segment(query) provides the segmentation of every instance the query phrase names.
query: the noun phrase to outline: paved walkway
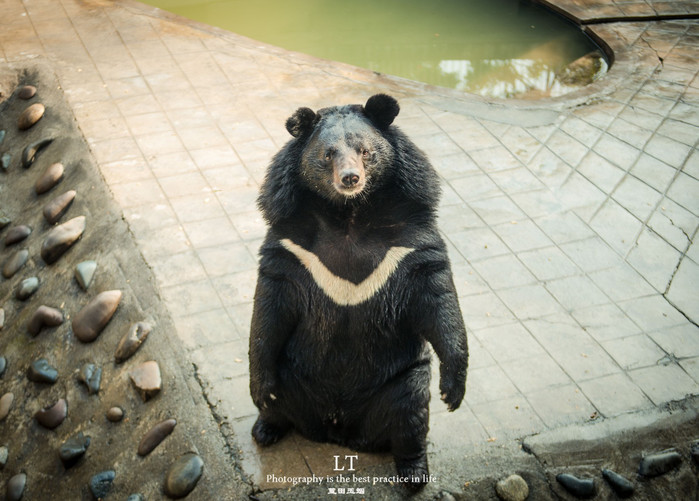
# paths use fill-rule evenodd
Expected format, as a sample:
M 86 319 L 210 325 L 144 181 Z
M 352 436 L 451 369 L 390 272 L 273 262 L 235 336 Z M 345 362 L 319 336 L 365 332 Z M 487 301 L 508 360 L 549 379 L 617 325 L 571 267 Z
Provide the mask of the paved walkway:
M 249 431 L 256 413 L 248 394 L 247 341 L 256 271 L 256 251 L 266 230 L 254 203 L 269 159 L 288 138 L 283 122 L 296 108 L 362 102 L 377 91 L 397 96 L 403 108 L 396 122 L 429 154 L 444 183 L 439 222 L 449 247 L 471 348 L 466 404 L 450 415 L 434 397 L 430 437 L 432 473 L 438 476 L 448 467 L 444 458 L 462 457 L 475 448 L 496 447 L 533 433 L 654 408 L 699 392 L 699 250 L 694 243 L 699 222 L 699 131 L 699 22 L 690 20 L 641 21 L 588 25 L 616 54 L 610 73 L 586 90 L 562 98 L 532 102 L 487 102 L 475 97 L 406 82 L 276 49 L 229 33 L 182 20 L 132 1 L 70 0 L 4 0 L 0 36 L 0 62 L 19 69 L 41 58 L 52 65 L 100 168 L 160 286 L 165 303 L 175 320 L 179 341 L 186 345 L 208 399 L 225 426 L 232 428 L 244 471 L 264 488 L 266 473 L 289 475 L 332 473 L 334 448 L 294 437 L 262 452 L 252 444 Z M 607 21 L 638 14 L 658 15 L 661 3 L 556 0 L 555 4 L 592 22 L 612 12 Z M 698 14 L 697 2 L 663 2 L 667 13 Z M 362 464 L 388 461 L 387 456 L 362 456 Z M 469 481 L 466 471 L 458 473 L 461 483 Z

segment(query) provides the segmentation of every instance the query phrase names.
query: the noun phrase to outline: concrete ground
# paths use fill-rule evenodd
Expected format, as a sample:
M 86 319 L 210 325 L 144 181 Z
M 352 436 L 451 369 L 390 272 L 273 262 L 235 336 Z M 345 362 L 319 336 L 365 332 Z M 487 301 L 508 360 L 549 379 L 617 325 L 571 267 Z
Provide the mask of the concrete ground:
M 642 427 L 646 437 L 670 415 L 696 431 L 696 396 L 699 392 L 699 252 L 694 242 L 699 224 L 699 65 L 699 2 L 552 0 L 545 2 L 568 14 L 604 46 L 614 61 L 608 74 L 583 90 L 559 98 L 534 101 L 492 101 L 295 54 L 171 15 L 132 1 L 76 0 L 4 0 L 0 36 L 0 64 L 17 72 L 38 62 L 52 69 L 103 177 L 157 283 L 158 291 L 175 327 L 167 340 L 184 346 L 183 365 L 191 367 L 239 469 L 258 497 L 328 496 L 326 484 L 305 495 L 278 478 L 336 474 L 334 456 L 352 453 L 292 436 L 272 448 L 259 450 L 248 433 L 256 414 L 247 389 L 247 340 L 256 272 L 256 251 L 266 230 L 254 203 L 269 159 L 289 138 L 283 122 L 297 108 L 363 102 L 376 91 L 398 97 L 403 110 L 395 122 L 429 155 L 441 177 L 444 191 L 439 224 L 448 243 L 471 349 L 466 401 L 456 413 L 448 413 L 436 396 L 431 407 L 430 458 L 434 480 L 422 497 L 445 491 L 469 498 L 478 478 L 515 472 L 525 438 L 565 432 L 584 435 L 610 426 Z M 392 472 L 389 456 L 360 454 L 357 471 Z M 526 477 L 539 493 L 559 488 L 543 473 Z M 366 485 L 366 499 L 390 497 L 393 489 Z M 663 445 L 681 448 L 688 457 L 687 432 Z M 618 435 L 591 433 L 604 442 Z M 496 468 L 477 464 L 487 457 Z

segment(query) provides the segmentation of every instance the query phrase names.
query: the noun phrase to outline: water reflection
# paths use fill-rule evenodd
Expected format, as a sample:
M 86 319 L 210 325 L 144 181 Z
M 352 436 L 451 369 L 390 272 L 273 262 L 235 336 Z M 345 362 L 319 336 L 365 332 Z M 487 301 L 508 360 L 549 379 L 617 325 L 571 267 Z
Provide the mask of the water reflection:
M 271 0 L 143 0 L 148 3 L 190 18 L 217 26 L 245 36 L 290 50 L 431 84 L 494 97 L 531 97 L 562 94 L 573 82 L 563 83 L 559 77 L 567 65 L 597 48 L 577 27 L 530 2 L 523 0 L 366 0 L 296 0 L 292 2 Z
M 565 66 L 552 66 L 549 62 L 539 59 L 485 59 L 474 63 L 468 60 L 444 60 L 439 63 L 439 69 L 443 76 L 454 80 L 453 88 L 492 98 L 528 98 L 555 97 L 563 95 L 590 83 L 606 72 L 607 63 L 599 52 L 594 51 Z

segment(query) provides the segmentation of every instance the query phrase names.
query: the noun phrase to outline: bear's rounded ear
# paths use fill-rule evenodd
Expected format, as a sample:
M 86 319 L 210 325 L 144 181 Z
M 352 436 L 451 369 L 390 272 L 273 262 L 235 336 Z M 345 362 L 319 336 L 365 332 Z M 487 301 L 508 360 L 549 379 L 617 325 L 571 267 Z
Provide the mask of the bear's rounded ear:
M 288 132 L 294 137 L 298 138 L 310 132 L 315 124 L 317 116 L 315 112 L 309 108 L 303 107 L 298 109 L 290 118 L 288 118 L 285 125 Z
M 385 129 L 390 126 L 399 112 L 400 108 L 396 99 L 386 94 L 376 94 L 368 99 L 364 107 L 365 114 L 378 129 Z

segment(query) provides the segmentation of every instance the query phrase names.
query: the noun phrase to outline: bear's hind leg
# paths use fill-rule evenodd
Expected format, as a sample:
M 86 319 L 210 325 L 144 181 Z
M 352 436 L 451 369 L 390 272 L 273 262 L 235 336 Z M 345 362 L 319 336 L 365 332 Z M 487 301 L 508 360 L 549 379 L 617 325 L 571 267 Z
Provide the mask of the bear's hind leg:
M 397 472 L 409 489 L 417 491 L 423 488 L 429 478 L 429 474 L 426 450 L 426 437 L 428 430 L 428 407 L 413 408 L 401 415 L 397 415 L 391 437 L 391 451 L 395 460 Z
M 291 423 L 284 418 L 280 417 L 273 418 L 269 416 L 263 416 L 261 412 L 252 428 L 252 435 L 257 444 L 261 446 L 269 446 L 281 440 L 288 432 L 292 427 Z
M 371 398 L 363 409 L 365 413 L 360 435 L 366 450 L 375 450 L 390 449 L 395 461 L 397 472 L 408 489 L 417 491 L 423 488 L 429 476 L 426 449 L 429 415 L 429 384 L 430 378 L 429 363 L 420 363 L 395 378 Z

